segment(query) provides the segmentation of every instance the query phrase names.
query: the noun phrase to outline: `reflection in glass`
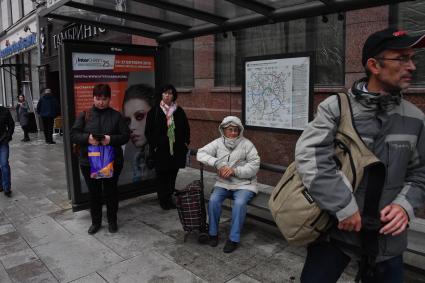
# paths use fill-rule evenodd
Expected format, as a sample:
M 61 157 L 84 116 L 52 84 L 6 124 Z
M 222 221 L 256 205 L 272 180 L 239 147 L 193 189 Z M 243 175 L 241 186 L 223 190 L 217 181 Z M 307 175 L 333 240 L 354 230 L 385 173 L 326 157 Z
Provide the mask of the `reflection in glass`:
M 425 24 L 425 1 L 416 1 L 414 2 L 406 2 L 398 4 L 394 7 L 396 11 L 396 17 L 390 17 L 392 18 L 396 18 L 399 20 L 395 23 L 390 23 L 394 26 L 396 26 L 406 30 L 412 35 L 417 34 L 420 32 L 423 33 L 424 28 Z M 425 52 L 423 49 L 417 51 L 417 62 L 422 62 L 416 65 L 417 70 L 416 70 L 413 75 L 412 86 L 425 86 L 425 64 L 422 63 L 425 62 Z

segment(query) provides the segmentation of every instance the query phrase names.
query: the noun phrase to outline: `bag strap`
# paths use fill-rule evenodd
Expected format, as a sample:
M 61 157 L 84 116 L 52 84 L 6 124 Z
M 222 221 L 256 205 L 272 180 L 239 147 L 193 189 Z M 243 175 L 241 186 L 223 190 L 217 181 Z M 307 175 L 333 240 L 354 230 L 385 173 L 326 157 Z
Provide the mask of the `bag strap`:
M 378 233 L 381 226 L 379 211 L 379 204 L 384 183 L 385 177 L 385 170 L 382 163 L 369 166 L 365 172 L 363 178 L 366 178 L 367 184 L 363 209 L 362 214 L 362 229 L 360 233 L 361 243 L 361 252 L 362 256 L 359 265 L 359 269 L 356 278 L 356 283 L 363 277 L 373 278 L 376 256 L 379 252 Z M 337 130 L 344 128 L 356 134 L 363 146 L 366 146 L 354 126 L 352 110 L 348 95 L 344 93 L 338 93 L 338 99 L 340 106 L 340 123 Z
M 338 131 L 344 128 L 346 129 L 348 126 L 349 131 L 353 131 L 352 132 L 357 134 L 358 138 L 360 138 L 361 139 L 356 130 L 354 126 L 353 120 L 353 116 L 351 104 L 348 95 L 345 93 L 337 93 L 338 101 L 340 112 L 340 119 L 338 127 Z

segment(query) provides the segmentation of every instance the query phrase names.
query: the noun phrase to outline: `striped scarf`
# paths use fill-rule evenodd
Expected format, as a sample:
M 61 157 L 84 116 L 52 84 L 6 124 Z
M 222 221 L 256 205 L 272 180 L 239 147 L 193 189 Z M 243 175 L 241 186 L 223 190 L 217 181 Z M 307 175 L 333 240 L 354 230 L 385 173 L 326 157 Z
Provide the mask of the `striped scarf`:
M 166 116 L 167 122 L 167 128 L 168 126 L 167 134 L 169 141 L 170 155 L 174 155 L 173 147 L 175 142 L 175 126 L 173 114 L 176 110 L 178 105 L 174 102 L 169 106 L 162 101 L 161 100 L 160 105 L 160 106 Z

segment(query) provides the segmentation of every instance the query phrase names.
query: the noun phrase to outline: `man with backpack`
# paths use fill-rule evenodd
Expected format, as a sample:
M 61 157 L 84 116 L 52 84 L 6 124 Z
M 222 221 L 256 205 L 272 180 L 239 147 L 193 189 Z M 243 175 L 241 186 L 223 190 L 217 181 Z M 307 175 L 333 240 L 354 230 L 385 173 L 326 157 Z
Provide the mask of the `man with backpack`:
M 410 36 L 404 31 L 393 29 L 386 29 L 370 35 L 363 46 L 362 61 L 367 77 L 355 82 L 348 92 L 353 114 L 355 128 L 365 144 L 382 163 L 386 169 L 384 174 L 380 175 L 375 171 L 365 169 L 363 177 L 358 186 L 353 188 L 347 177 L 343 174 L 334 158 L 336 133 L 340 118 L 340 110 L 337 96 L 329 97 L 319 105 L 315 119 L 307 126 L 296 145 L 295 158 L 298 172 L 306 188 L 319 207 L 327 212 L 335 219 L 335 223 L 328 232 L 308 246 L 306 260 L 301 276 L 301 282 L 336 282 L 352 258 L 360 262 L 356 281 L 369 282 L 404 282 L 402 255 L 407 246 L 407 226 L 414 217 L 414 209 L 424 205 L 425 175 L 425 115 L 415 106 L 402 98 L 401 93 L 410 86 L 412 73 L 416 70 L 414 48 L 425 48 L 425 36 Z

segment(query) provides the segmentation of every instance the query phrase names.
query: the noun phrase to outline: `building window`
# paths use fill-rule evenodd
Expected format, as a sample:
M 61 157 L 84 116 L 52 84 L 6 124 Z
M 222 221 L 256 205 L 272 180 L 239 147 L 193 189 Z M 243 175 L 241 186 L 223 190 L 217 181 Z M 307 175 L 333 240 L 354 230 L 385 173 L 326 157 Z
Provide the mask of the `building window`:
M 10 10 L 8 4 L 9 0 L 0 0 L 1 1 L 0 8 L 1 17 L 2 25 L 2 29 L 5 30 L 11 25 L 10 16 Z
M 18 0 L 14 0 L 10 2 L 12 3 L 11 4 L 12 20 L 13 24 L 17 22 L 22 16 L 21 12 L 20 14 L 21 9 L 20 4 Z
M 243 75 L 243 69 L 242 62 L 244 57 L 311 51 L 315 53 L 315 59 L 314 82 L 315 86 L 340 86 L 344 85 L 344 43 L 345 39 L 344 32 L 344 22 L 337 19 L 338 15 L 327 15 L 328 20 L 325 24 L 320 17 L 303 19 L 244 29 L 235 33 L 229 33 L 216 35 L 215 70 L 215 86 L 240 86 Z
M 391 6 L 390 25 L 398 27 L 407 31 L 412 35 L 419 34 L 423 34 L 425 23 L 425 17 L 423 16 L 425 12 L 425 1 L 417 1 L 413 2 L 406 2 Z M 417 51 L 416 55 L 417 59 L 417 62 L 421 62 L 421 63 L 416 65 L 416 70 L 413 75 L 412 85 L 418 87 L 425 87 L 425 66 L 423 62 L 425 62 L 425 51 L 422 49 Z
M 24 15 L 26 15 L 32 11 L 33 9 L 34 11 L 34 6 L 35 6 L 34 2 L 30 0 L 24 0 L 23 3 Z
M 194 60 L 193 39 L 188 39 L 170 43 L 172 44 L 168 49 L 168 59 L 167 65 L 168 73 L 167 80 L 171 83 L 177 87 L 184 88 L 189 88 L 193 87 L 194 69 L 193 65 Z

